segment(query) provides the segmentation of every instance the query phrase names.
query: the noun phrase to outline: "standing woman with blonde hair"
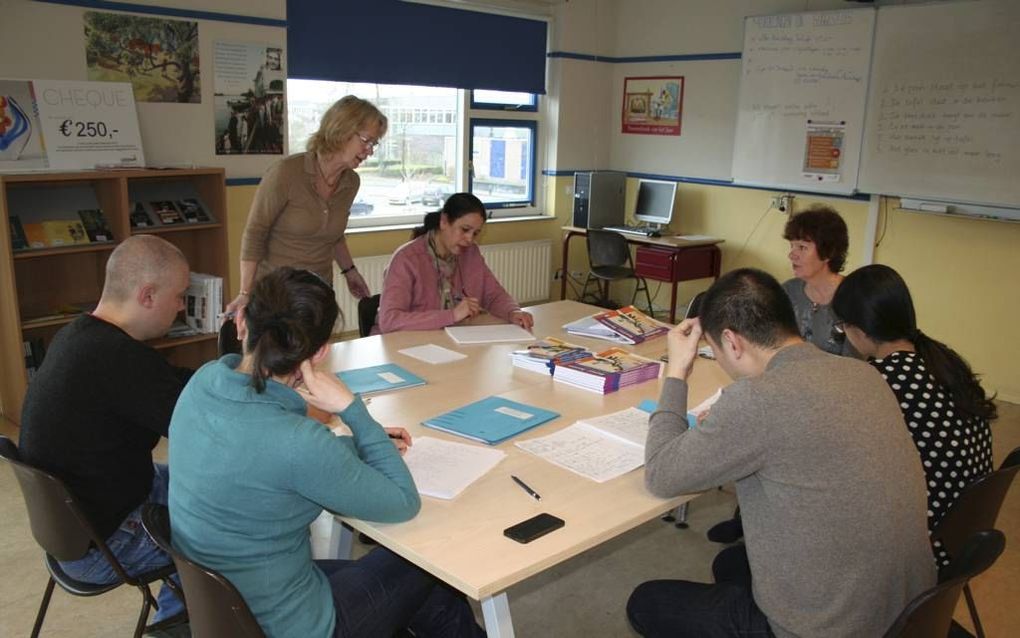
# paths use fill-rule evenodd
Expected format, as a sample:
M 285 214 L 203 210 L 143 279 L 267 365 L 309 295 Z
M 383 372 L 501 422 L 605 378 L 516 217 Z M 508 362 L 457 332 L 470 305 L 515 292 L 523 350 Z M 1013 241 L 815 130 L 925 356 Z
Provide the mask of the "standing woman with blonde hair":
M 242 237 L 239 294 L 227 307 L 227 313 L 234 313 L 246 304 L 253 284 L 267 273 L 282 266 L 308 269 L 328 282 L 332 281 L 332 262 L 336 262 L 345 278 L 350 294 L 359 299 L 371 294 L 365 281 L 355 268 L 345 236 L 350 210 L 360 188 L 360 178 L 354 169 L 371 156 L 387 129 L 388 119 L 372 103 L 349 94 L 338 101 L 323 114 L 319 130 L 309 138 L 306 152 L 292 155 L 276 163 L 267 170 L 257 190 Z

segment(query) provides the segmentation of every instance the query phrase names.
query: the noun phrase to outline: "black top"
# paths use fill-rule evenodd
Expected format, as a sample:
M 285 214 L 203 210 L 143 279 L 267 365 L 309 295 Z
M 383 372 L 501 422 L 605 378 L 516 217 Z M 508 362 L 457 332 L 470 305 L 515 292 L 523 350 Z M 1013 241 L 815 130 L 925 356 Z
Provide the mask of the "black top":
M 930 532 L 947 512 L 965 487 L 975 480 L 991 472 L 993 467 L 991 430 L 988 421 L 957 410 L 950 392 L 932 377 L 919 353 L 901 351 L 871 361 L 889 384 L 899 403 L 907 426 L 920 454 L 925 473 L 928 493 L 928 526 Z M 936 546 L 939 563 L 947 563 L 945 554 Z
M 19 446 L 22 457 L 27 463 L 49 472 L 64 481 L 101 537 L 107 538 L 149 494 L 154 474 L 151 452 L 161 436 L 166 436 L 174 405 L 192 370 L 171 366 L 155 349 L 131 337 L 117 326 L 85 314 L 57 332 L 36 375 L 29 384 L 23 407 Z

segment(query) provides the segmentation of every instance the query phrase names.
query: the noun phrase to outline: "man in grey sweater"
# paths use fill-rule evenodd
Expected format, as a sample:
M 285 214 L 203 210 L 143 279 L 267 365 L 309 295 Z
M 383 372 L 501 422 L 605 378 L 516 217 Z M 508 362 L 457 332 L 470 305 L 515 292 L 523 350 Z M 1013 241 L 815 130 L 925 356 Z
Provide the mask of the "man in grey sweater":
M 746 268 L 728 273 L 712 286 L 702 301 L 700 319 L 685 320 L 669 334 L 669 363 L 658 410 L 652 415 L 646 449 L 646 485 L 652 493 L 666 498 L 734 481 L 743 518 L 751 582 L 718 582 L 714 585 L 677 581 L 651 581 L 638 586 L 628 602 L 628 618 L 643 636 L 880 636 L 912 598 L 935 583 L 936 576 L 926 526 L 926 493 L 921 465 L 895 399 L 882 378 L 866 363 L 825 353 L 800 338 L 790 302 L 778 282 L 764 272 Z M 703 332 L 723 369 L 735 380 L 695 429 L 686 426 L 688 380 Z

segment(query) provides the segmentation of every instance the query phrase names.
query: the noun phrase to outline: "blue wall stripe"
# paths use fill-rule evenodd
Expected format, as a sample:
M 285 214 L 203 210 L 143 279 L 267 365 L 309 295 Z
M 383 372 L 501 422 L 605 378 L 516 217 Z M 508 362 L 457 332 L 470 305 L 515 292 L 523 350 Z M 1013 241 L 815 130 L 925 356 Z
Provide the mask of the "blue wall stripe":
M 768 191 L 771 190 L 811 196 L 867 201 L 871 198 L 869 193 L 856 193 L 852 195 L 819 192 L 791 189 L 779 187 L 771 188 L 766 186 L 741 184 L 728 180 L 680 176 L 624 171 L 629 178 L 642 178 L 696 184 Z M 542 174 L 548 176 L 572 176 L 578 172 L 583 172 L 594 169 L 571 169 L 566 170 L 543 170 Z
M 554 51 L 547 53 L 547 58 L 562 58 L 611 63 L 615 64 L 628 63 L 678 61 L 696 61 L 741 59 L 741 52 L 734 52 L 691 54 L 657 55 L 621 57 L 606 56 L 562 51 Z
M 132 3 L 103 0 L 34 0 L 40 2 L 81 7 L 91 9 L 113 11 L 122 11 L 167 17 L 186 18 L 238 23 L 275 27 L 287 27 L 287 20 L 204 11 L 136 4 Z

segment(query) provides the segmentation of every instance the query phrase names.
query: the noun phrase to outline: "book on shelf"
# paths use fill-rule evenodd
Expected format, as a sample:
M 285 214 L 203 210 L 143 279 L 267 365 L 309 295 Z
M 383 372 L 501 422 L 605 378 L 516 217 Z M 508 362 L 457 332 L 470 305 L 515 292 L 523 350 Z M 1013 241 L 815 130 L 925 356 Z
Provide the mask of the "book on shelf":
M 396 364 L 390 363 L 370 367 L 341 371 L 335 375 L 348 387 L 351 392 L 365 395 L 385 391 L 425 385 L 425 380 Z
M 642 466 L 644 462 L 644 452 L 648 431 L 649 413 L 635 406 L 615 413 L 582 419 L 569 426 L 549 435 L 514 443 L 517 447 L 577 474 L 600 483 L 616 478 Z
M 171 225 L 183 223 L 185 222 L 184 218 L 176 207 L 173 201 L 166 200 L 160 201 L 152 201 L 150 204 L 155 215 L 160 224 L 165 225 Z
M 30 246 L 19 216 L 15 215 L 10 215 L 9 220 L 12 248 L 13 251 L 27 250 Z
M 186 198 L 177 201 L 177 206 L 183 215 L 186 223 L 207 223 L 213 221 L 210 215 L 196 198 Z
M 185 320 L 188 325 L 202 333 L 214 333 L 219 331 L 218 319 L 223 307 L 222 294 L 222 278 L 208 274 L 192 272 L 190 276 L 190 284 L 185 294 Z
M 483 443 L 494 445 L 561 416 L 556 412 L 494 396 L 489 397 L 423 421 L 424 426 L 468 438 Z
M 641 312 L 633 306 L 626 306 L 616 310 L 611 310 L 593 315 L 593 319 L 609 328 L 633 345 L 649 339 L 664 335 L 670 330 L 668 326 Z
M 47 235 L 42 222 L 27 222 L 23 224 L 23 228 L 29 248 L 34 249 L 41 249 L 49 246 Z
M 555 366 L 591 356 L 592 352 L 582 346 L 570 343 L 554 337 L 548 337 L 529 345 L 524 349 L 515 351 L 511 353 L 512 364 L 516 367 L 540 373 L 553 374 Z
M 43 339 L 40 337 L 23 340 L 23 348 L 26 371 L 29 382 L 33 379 L 43 361 L 45 354 L 45 348 Z
M 632 353 L 618 347 L 613 347 L 588 357 L 556 366 L 553 373 L 554 380 L 566 383 L 584 389 L 603 394 L 611 393 L 625 387 L 653 379 L 658 378 L 662 367 L 661 362 L 648 359 Z
M 417 436 L 403 457 L 418 490 L 422 495 L 445 499 L 453 499 L 469 486 L 488 472 L 507 456 L 500 450 L 424 436 Z
M 103 212 L 99 209 L 79 209 L 78 215 L 90 242 L 112 242 L 114 238 Z
M 77 220 L 48 220 L 42 222 L 43 230 L 49 247 L 62 247 L 76 245 L 86 244 L 90 243 L 89 238 L 82 223 Z
M 144 204 L 141 202 L 133 202 L 131 205 L 131 212 L 129 216 L 131 229 L 142 228 L 147 228 L 154 225 L 153 221 L 146 210 Z

